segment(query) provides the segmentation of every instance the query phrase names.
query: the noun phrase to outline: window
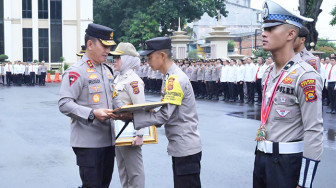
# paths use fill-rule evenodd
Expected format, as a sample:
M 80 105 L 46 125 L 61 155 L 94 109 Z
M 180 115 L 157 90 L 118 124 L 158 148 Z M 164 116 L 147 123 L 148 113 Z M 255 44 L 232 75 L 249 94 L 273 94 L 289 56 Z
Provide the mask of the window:
M 4 47 L 4 13 L 3 0 L 0 0 L 0 54 L 4 54 L 5 53 L 4 50 L 5 52 Z
M 32 18 L 32 1 L 30 0 L 22 0 L 22 18 Z
M 23 28 L 23 33 L 22 31 L 23 35 L 23 61 L 27 62 L 28 60 L 28 62 L 32 61 L 32 28 Z
M 51 62 L 59 62 L 60 58 L 61 56 L 62 58 L 62 1 L 60 0 L 51 0 L 50 3 L 50 36 L 51 46 L 50 44 L 51 50 Z
M 48 19 L 48 0 L 38 0 L 38 18 L 41 19 Z
M 49 44 L 48 39 L 49 39 L 48 34 L 48 29 L 39 29 L 39 57 L 39 61 L 44 61 L 48 62 L 49 60 L 49 46 L 48 48 Z

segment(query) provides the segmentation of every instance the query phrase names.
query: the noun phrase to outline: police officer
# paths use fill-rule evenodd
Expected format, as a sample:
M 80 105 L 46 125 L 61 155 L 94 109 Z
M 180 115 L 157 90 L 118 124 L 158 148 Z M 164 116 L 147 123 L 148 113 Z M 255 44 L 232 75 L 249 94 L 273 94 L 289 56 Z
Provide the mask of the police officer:
M 328 70 L 327 68 L 326 75 L 327 81 L 326 88 L 328 92 L 329 96 L 330 102 L 331 111 L 330 111 L 326 113 L 336 114 L 336 68 L 335 66 L 336 62 L 336 58 L 334 57 L 330 57 L 330 63 L 331 65 Z
M 229 69 L 229 65 L 230 66 L 228 61 L 226 58 L 223 63 L 223 64 L 220 77 L 221 87 L 224 95 L 222 101 L 228 101 L 230 99 L 229 88 L 228 76 L 229 72 L 228 73 Z
M 318 58 L 316 57 L 310 52 L 306 49 L 305 45 L 306 39 L 309 35 L 309 30 L 304 26 L 303 25 L 300 29 L 298 36 L 295 41 L 294 46 L 294 50 L 295 52 L 300 54 L 301 58 L 313 67 L 316 71 L 320 73 L 321 66 Z
M 1 80 L 3 85 L 5 85 L 5 74 L 4 63 L 1 63 L 0 66 L 0 74 Z
M 10 86 L 12 80 L 12 76 L 13 68 L 12 64 L 10 61 L 5 65 L 4 69 L 6 72 L 6 80 L 7 86 Z
M 274 58 L 275 64 L 266 70 L 262 80 L 264 86 L 263 95 L 261 125 L 257 132 L 257 145 L 253 177 L 253 187 L 257 188 L 262 187 L 277 187 L 282 188 L 293 187 L 312 187 L 313 180 L 323 151 L 323 136 L 322 103 L 321 99 L 322 87 L 322 79 L 315 69 L 301 59 L 300 54 L 294 53 L 294 41 L 298 34 L 303 21 L 313 21 L 311 19 L 296 15 L 291 13 L 273 1 L 266 1 L 264 4 L 264 20 L 262 37 L 264 50 L 271 52 Z
M 143 55 L 149 55 L 149 65 L 155 70 L 159 70 L 166 76 L 162 86 L 162 99 L 170 104 L 166 106 L 161 107 L 159 111 L 155 112 L 146 112 L 142 111 L 133 113 L 134 117 L 134 125 L 136 129 L 138 129 L 152 125 L 161 126 L 165 124 L 166 135 L 169 141 L 168 148 L 168 154 L 172 157 L 174 180 L 174 188 L 184 188 L 188 187 L 197 188 L 201 187 L 200 177 L 201 157 L 201 149 L 202 151 L 200 136 L 197 129 L 198 119 L 194 94 L 191 84 L 185 73 L 174 64 L 171 58 L 171 39 L 168 37 L 158 37 L 146 41 L 147 50 L 145 50 Z
M 118 96 L 119 100 L 120 100 L 125 104 L 139 104 L 145 102 L 144 85 L 142 79 L 134 72 L 139 68 L 140 64 L 139 54 L 136 51 L 135 47 L 130 43 L 119 43 L 116 49 L 110 54 L 114 55 L 114 67 L 116 71 L 121 72 L 114 81 L 115 89 L 114 96 Z M 141 146 L 143 143 L 143 137 L 144 131 L 141 129 L 135 132 L 135 136 L 133 140 L 132 146 L 116 146 L 116 157 L 119 173 L 120 180 L 123 188 L 145 188 L 145 176 L 143 163 L 142 156 L 142 151 Z M 128 126 L 132 126 L 130 123 Z
M 60 92 L 60 98 L 58 103 L 60 111 L 71 118 L 71 145 L 76 156 L 77 162 L 79 169 L 83 187 L 91 187 L 108 188 L 111 181 L 114 163 L 115 149 L 115 144 L 114 125 L 108 114 L 111 111 L 113 103 L 117 100 L 112 100 L 113 84 L 113 77 L 110 71 L 103 63 L 106 59 L 110 51 L 110 47 L 116 43 L 113 40 L 113 30 L 107 27 L 100 25 L 91 23 L 86 30 L 85 39 L 85 44 L 87 49 L 81 60 L 66 70 L 63 76 Z M 114 104 L 117 106 L 122 105 Z
M 196 60 L 192 62 L 192 66 L 190 66 L 191 70 L 190 81 L 193 87 L 194 92 L 195 94 L 196 99 L 200 94 L 198 87 L 197 78 L 198 66 Z
M 40 75 L 41 84 L 39 84 L 45 86 L 45 81 L 47 69 L 47 66 L 45 65 L 45 61 L 42 61 L 41 64 L 41 77 Z
M 213 87 L 214 89 L 213 84 L 214 86 L 212 79 L 212 70 L 213 66 L 211 65 L 210 60 L 207 60 L 206 63 L 205 71 L 204 75 L 204 79 L 206 87 L 207 95 L 206 99 L 210 100 L 212 99 L 213 91 Z
M 264 63 L 264 59 L 262 57 L 258 57 L 257 62 L 258 63 L 257 66 L 256 77 L 255 75 L 256 82 L 255 86 L 256 86 L 255 88 L 258 95 L 258 101 L 257 105 L 261 106 L 262 100 L 262 92 L 261 81 L 262 77 L 268 66 Z
M 248 57 L 246 61 L 247 63 L 245 65 L 245 81 L 247 90 L 248 98 L 248 102 L 247 100 L 246 104 L 254 104 L 255 85 L 255 83 L 256 67 L 252 61 L 251 57 Z
M 201 58 L 198 62 L 197 74 L 197 78 L 198 86 L 199 96 L 196 98 L 200 99 L 203 99 L 206 95 L 206 89 L 204 81 L 205 70 L 205 66 L 202 59 Z

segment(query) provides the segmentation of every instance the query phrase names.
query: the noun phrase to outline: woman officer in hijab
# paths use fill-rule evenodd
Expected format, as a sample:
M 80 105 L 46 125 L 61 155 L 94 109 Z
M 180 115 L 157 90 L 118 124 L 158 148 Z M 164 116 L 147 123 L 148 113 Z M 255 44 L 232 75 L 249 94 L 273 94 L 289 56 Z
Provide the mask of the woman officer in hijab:
M 122 101 L 125 105 L 132 104 L 139 104 L 145 102 L 144 83 L 140 77 L 136 74 L 135 70 L 140 68 L 140 62 L 139 55 L 136 51 L 135 47 L 130 43 L 119 43 L 116 49 L 111 53 L 114 57 L 114 65 L 115 71 L 118 71 L 120 73 L 114 81 L 115 87 L 114 97 L 118 95 L 118 99 Z M 116 146 L 116 157 L 119 173 L 120 180 L 123 188 L 137 187 L 141 188 L 145 188 L 145 182 L 144 169 L 142 157 L 142 151 L 141 146 L 143 143 L 143 132 L 145 132 L 141 129 L 136 132 L 135 138 L 133 139 L 132 146 Z M 127 125 L 132 127 L 132 124 Z

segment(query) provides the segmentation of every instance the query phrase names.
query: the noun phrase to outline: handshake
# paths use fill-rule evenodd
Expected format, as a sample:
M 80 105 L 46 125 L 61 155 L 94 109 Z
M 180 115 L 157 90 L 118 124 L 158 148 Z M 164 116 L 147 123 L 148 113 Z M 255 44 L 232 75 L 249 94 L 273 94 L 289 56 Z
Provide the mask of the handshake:
M 115 120 L 119 120 L 128 121 L 133 119 L 133 114 L 130 112 L 115 113 L 121 108 L 113 109 L 115 110 L 101 108 L 99 109 L 94 109 L 93 114 L 94 112 L 95 119 L 96 119 L 101 122 L 103 122 L 108 119 L 112 119 L 111 118 Z

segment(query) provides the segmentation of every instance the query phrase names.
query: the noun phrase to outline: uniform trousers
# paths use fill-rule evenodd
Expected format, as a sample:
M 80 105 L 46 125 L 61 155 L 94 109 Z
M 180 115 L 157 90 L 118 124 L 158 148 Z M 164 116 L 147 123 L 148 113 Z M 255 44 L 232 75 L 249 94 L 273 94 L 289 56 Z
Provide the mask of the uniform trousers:
M 209 98 L 212 98 L 212 96 L 214 93 L 214 81 L 206 81 L 206 86 L 207 94 Z
M 45 85 L 46 72 L 41 72 L 40 81 L 40 85 Z
M 334 90 L 336 82 L 329 82 L 328 85 L 328 91 L 329 95 L 330 105 L 331 110 L 334 110 L 335 112 L 336 108 L 336 91 Z
M 260 102 L 261 104 L 262 100 L 262 92 L 261 79 L 257 79 L 256 81 L 255 88 L 258 95 L 258 102 Z
M 273 144 L 273 150 L 274 150 L 272 154 L 266 154 L 262 152 L 257 150 L 255 158 L 253 176 L 253 188 L 296 188 L 298 184 L 300 174 L 300 170 L 302 161 L 302 153 L 288 154 L 278 154 L 279 149 L 276 149 Z
M 156 79 L 156 86 L 155 91 L 160 92 L 161 90 L 162 83 L 162 79 Z
M 198 82 L 198 88 L 200 96 L 204 97 L 205 95 L 206 97 L 206 88 L 205 83 L 201 80 L 196 81 Z
M 24 75 L 20 74 L 17 74 L 17 79 L 16 77 L 17 81 L 18 82 L 16 82 L 18 86 L 21 86 L 22 84 L 23 77 L 22 76 Z
M 118 167 L 119 175 L 121 184 L 123 188 L 144 188 L 145 186 L 145 178 L 144 167 L 142 157 L 142 150 L 141 146 L 117 146 L 116 149 L 116 159 Z
M 255 83 L 253 82 L 246 82 L 247 87 L 248 101 L 254 102 L 254 97 L 255 87 Z
M 2 84 L 5 85 L 5 76 L 3 75 L 1 75 L 2 80 Z
M 327 100 L 327 104 L 329 104 L 328 89 L 327 91 L 326 87 L 323 87 L 322 94 L 322 98 L 323 100 Z M 325 84 L 326 80 L 325 80 L 323 85 L 327 85 Z
M 148 90 L 149 85 L 148 82 L 148 78 L 147 77 L 143 77 L 143 81 L 145 85 L 145 90 L 148 91 L 149 89 Z
M 237 85 L 233 82 L 229 82 L 229 88 L 230 96 L 230 100 L 236 100 L 236 95 L 237 97 L 236 91 L 236 87 Z
M 213 92 L 214 98 L 217 98 L 218 100 L 220 86 L 220 82 L 216 83 L 216 81 L 213 81 L 214 89 L 213 87 Z
M 8 86 L 10 86 L 12 79 L 12 73 L 10 72 L 6 72 L 6 82 Z
M 36 74 L 35 73 L 36 81 L 35 83 L 38 84 L 40 83 L 40 75 Z
M 201 168 L 201 163 L 200 163 L 202 155 L 202 151 L 198 153 L 189 156 L 181 157 L 172 157 L 172 165 L 174 177 L 174 188 L 201 188 L 200 174 Z
M 221 82 L 221 87 L 224 95 L 224 99 L 227 100 L 230 98 L 229 89 L 229 87 L 228 82 Z
M 113 145 L 108 147 L 98 148 L 83 148 L 73 147 L 73 150 L 76 155 L 77 164 L 79 167 L 80 176 L 82 181 L 82 188 L 108 188 L 110 184 L 112 177 L 113 170 L 114 166 L 115 148 Z
M 35 72 L 30 72 L 30 83 L 31 85 L 35 85 Z
M 240 81 L 238 82 L 237 83 L 237 88 L 236 86 L 237 90 L 237 95 L 239 96 L 239 100 L 244 101 L 244 91 L 243 86 L 244 88 L 244 82 Z
M 199 96 L 198 85 L 197 81 L 191 81 L 191 83 L 195 96 L 198 96 L 198 94 Z

